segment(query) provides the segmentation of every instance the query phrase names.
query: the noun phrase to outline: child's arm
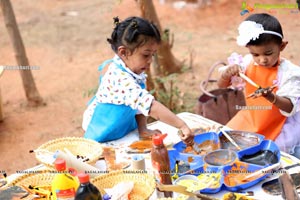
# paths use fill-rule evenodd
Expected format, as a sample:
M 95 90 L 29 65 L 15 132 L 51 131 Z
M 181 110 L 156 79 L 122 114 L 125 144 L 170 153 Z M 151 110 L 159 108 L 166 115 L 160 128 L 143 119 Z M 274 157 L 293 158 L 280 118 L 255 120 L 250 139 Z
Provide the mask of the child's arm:
M 155 129 L 156 130 L 151 130 L 147 128 L 147 117 L 142 114 L 137 114 L 135 118 L 136 118 L 137 126 L 138 126 L 138 130 L 140 138 L 141 139 L 151 139 L 152 135 L 155 134 L 161 134 L 161 132 L 159 130 Z
M 181 138 L 184 142 L 188 144 L 192 143 L 193 139 L 193 135 L 190 129 L 185 122 L 172 112 L 169 109 L 159 102 L 155 100 L 153 100 L 150 110 L 149 115 L 154 118 L 170 125 L 175 127 L 179 129 L 183 132 L 183 136 L 181 136 Z
M 273 104 L 281 110 L 286 112 L 289 113 L 293 110 L 293 105 L 289 98 L 284 97 L 276 95 L 276 94 L 272 92 L 268 92 L 265 94 L 263 94 L 264 97 Z

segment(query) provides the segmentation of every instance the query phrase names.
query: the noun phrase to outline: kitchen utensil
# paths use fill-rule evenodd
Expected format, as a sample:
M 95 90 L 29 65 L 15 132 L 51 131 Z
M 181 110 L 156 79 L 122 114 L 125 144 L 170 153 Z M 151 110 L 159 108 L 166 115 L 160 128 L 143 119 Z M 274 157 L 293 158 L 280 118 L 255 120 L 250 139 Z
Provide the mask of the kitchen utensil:
M 250 84 L 259 89 L 260 88 L 262 87 L 260 86 L 253 81 L 243 73 L 242 74 L 240 71 L 239 76 L 249 83 Z
M 258 176 L 262 174 L 264 174 L 269 171 L 276 168 L 280 167 L 281 163 L 280 162 L 273 165 L 271 165 L 265 168 L 263 168 L 253 173 L 252 173 L 244 178 L 243 181 L 247 181 L 249 179 L 253 177 Z
M 202 150 L 199 148 L 197 143 L 195 143 L 194 139 L 191 144 L 187 144 L 187 145 L 192 147 L 196 154 L 200 154 Z M 183 135 L 182 130 L 179 129 L 178 131 L 178 135 L 181 136 Z
M 190 192 L 186 190 L 187 188 L 183 186 L 179 185 L 169 185 L 157 184 L 157 188 L 161 191 L 170 191 L 179 193 L 190 196 L 200 198 L 202 200 L 217 200 L 217 199 L 203 194 Z
M 238 150 L 241 150 L 240 146 L 228 135 L 226 131 L 225 131 L 221 128 L 219 129 L 223 134 L 233 145 L 237 147 Z

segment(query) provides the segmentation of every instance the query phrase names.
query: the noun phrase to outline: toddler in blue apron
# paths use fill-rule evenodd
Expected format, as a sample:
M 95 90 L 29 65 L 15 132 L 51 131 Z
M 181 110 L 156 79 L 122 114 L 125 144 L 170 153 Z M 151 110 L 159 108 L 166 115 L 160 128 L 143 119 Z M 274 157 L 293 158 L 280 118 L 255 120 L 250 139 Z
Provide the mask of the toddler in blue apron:
M 193 139 L 191 131 L 184 121 L 178 117 L 162 104 L 155 100 L 153 96 L 145 89 L 146 77 L 145 72 L 150 66 L 153 56 L 156 52 L 161 40 L 159 32 L 155 25 L 142 18 L 136 17 L 130 17 L 119 23 L 119 18 L 114 18 L 115 22 L 115 27 L 112 33 L 111 37 L 108 41 L 116 55 L 110 60 L 104 62 L 99 68 L 101 72 L 99 88 L 96 94 L 90 101 L 87 108 L 84 113 L 82 126 L 85 131 L 84 137 L 100 142 L 104 142 L 118 139 L 138 128 L 139 134 L 151 136 L 153 134 L 160 133 L 160 131 L 147 129 L 147 115 L 152 117 L 182 130 L 183 134 L 181 138 L 184 142 L 189 143 Z

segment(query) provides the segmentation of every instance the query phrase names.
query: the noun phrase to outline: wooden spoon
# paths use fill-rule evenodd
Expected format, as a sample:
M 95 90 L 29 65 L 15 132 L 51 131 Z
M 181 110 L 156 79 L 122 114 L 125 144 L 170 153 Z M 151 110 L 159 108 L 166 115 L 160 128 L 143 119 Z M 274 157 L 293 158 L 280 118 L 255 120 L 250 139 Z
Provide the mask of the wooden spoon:
M 183 194 L 189 196 L 200 198 L 202 200 L 216 200 L 218 199 L 209 196 L 198 193 L 189 192 L 185 186 L 177 185 L 171 185 L 157 184 L 157 188 L 161 191 L 170 191 Z

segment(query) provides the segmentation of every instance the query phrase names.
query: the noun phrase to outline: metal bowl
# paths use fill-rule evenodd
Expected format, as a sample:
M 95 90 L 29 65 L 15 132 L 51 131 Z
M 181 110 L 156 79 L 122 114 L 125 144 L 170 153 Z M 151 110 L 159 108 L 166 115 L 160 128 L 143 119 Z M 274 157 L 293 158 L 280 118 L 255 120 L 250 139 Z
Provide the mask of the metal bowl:
M 204 160 L 208 165 L 219 166 L 223 166 L 230 165 L 237 159 L 237 155 L 234 151 L 226 149 L 221 149 L 211 152 L 204 156 Z

